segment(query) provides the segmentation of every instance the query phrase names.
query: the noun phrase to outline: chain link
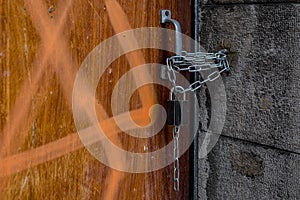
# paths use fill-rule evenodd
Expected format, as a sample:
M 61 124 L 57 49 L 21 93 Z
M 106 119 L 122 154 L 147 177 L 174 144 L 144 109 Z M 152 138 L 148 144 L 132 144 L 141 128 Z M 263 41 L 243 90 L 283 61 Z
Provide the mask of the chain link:
M 167 71 L 168 79 L 171 83 L 173 87 L 171 91 L 176 93 L 184 94 L 189 91 L 193 92 L 199 89 L 204 83 L 214 81 L 220 77 L 221 73 L 230 69 L 226 54 L 227 50 L 223 49 L 216 53 L 209 53 L 201 52 L 189 53 L 185 51 L 182 52 L 182 56 L 174 56 L 167 59 Z M 199 80 L 192 83 L 186 88 L 176 84 L 176 73 L 180 73 L 181 71 L 196 72 L 206 71 L 213 69 L 222 69 L 220 70 L 214 71 L 207 76 L 205 80 L 199 81 Z M 179 151 L 179 146 L 180 126 L 174 126 L 172 130 L 174 145 L 174 172 L 173 176 L 174 182 L 174 191 L 178 192 L 180 185 L 180 174 Z
M 173 135 L 174 147 L 174 153 L 173 151 L 174 157 L 174 191 L 178 192 L 179 191 L 180 181 L 180 172 L 179 155 L 179 142 L 180 130 L 180 126 L 174 126 L 172 130 Z
M 201 52 L 189 53 L 185 51 L 182 52 L 182 56 L 173 56 L 167 59 L 166 64 L 167 62 L 167 71 L 168 79 L 171 83 L 174 88 L 175 88 L 175 92 L 184 93 L 189 91 L 193 91 L 197 90 L 205 83 L 209 81 L 211 82 L 215 80 L 220 77 L 221 73 L 230 69 L 226 54 L 227 50 L 222 50 L 216 53 L 209 53 Z M 219 71 L 215 71 L 208 75 L 207 78 L 202 81 L 197 81 L 190 84 L 187 88 L 183 88 L 183 90 L 177 90 L 178 86 L 176 82 L 176 73 L 183 71 L 194 72 L 207 71 L 214 69 L 222 69 Z

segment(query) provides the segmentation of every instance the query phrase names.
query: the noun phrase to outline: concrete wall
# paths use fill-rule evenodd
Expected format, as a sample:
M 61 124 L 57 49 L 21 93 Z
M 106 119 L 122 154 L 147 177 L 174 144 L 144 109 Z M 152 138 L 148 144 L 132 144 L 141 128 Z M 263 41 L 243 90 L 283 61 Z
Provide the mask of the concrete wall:
M 212 152 L 205 159 L 199 159 L 199 166 L 198 193 L 199 199 L 300 199 L 300 57 L 300 1 L 294 0 L 289 1 L 271 0 L 202 0 L 199 6 L 200 20 L 199 35 L 201 44 L 207 51 L 214 51 L 223 48 L 228 48 L 232 69 L 230 73 L 223 75 L 223 80 L 225 84 L 227 97 L 227 113 L 225 125 L 221 137 Z M 209 97 L 203 88 L 201 94 L 201 116 L 200 146 L 207 128 L 206 124 L 209 119 Z

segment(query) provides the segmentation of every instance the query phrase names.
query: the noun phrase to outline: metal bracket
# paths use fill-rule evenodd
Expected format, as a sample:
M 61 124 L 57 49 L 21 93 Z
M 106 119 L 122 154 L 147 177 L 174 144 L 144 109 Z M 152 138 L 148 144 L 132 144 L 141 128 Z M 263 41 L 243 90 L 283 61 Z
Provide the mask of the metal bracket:
M 164 24 L 169 23 L 173 24 L 176 33 L 175 34 L 175 49 L 176 55 L 181 56 L 182 54 L 182 32 L 180 23 L 176 20 L 171 18 L 171 11 L 169 10 L 161 10 L 160 13 L 161 18 L 160 19 L 161 24 Z

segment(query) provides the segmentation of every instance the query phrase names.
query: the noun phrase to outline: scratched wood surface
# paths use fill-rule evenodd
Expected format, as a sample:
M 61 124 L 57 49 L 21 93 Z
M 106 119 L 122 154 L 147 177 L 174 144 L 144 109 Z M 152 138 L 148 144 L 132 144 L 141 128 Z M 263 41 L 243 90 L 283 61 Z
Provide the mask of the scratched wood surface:
M 0 60 L 0 128 L 1 132 L 0 185 L 1 194 L 0 199 L 176 199 L 188 199 L 189 194 L 189 165 L 188 152 L 181 159 L 181 189 L 179 193 L 173 192 L 173 169 L 172 165 L 158 171 L 142 174 L 132 174 L 115 171 L 105 166 L 91 156 L 84 148 L 77 136 L 71 109 L 73 83 L 78 69 L 88 53 L 102 41 L 112 36 L 115 32 L 111 23 L 105 1 L 88 0 L 68 1 L 36 0 L 17 0 L 13 1 L 1 0 L 0 15 L 1 19 Z M 172 9 L 172 15 L 181 22 L 184 34 L 190 35 L 190 1 L 178 1 L 166 0 L 162 1 L 148 0 L 130 1 L 118 0 L 132 28 L 145 27 L 161 27 L 159 20 L 159 9 Z M 102 104 L 109 116 L 111 116 L 110 103 L 110 98 L 113 87 L 122 75 L 130 69 L 127 58 L 123 55 L 109 67 L 99 82 L 96 96 L 97 102 Z M 166 145 L 173 137 L 164 130 L 152 139 L 139 141 L 119 132 L 114 143 L 129 151 L 138 152 L 153 151 Z M 146 62 L 164 63 L 166 54 L 160 51 L 150 50 L 142 50 Z M 156 93 L 158 101 L 163 104 L 168 97 L 169 92 L 161 87 L 154 86 L 150 89 Z M 137 93 L 131 99 L 131 109 L 139 108 L 141 103 Z M 50 149 L 57 149 L 52 153 L 47 153 Z

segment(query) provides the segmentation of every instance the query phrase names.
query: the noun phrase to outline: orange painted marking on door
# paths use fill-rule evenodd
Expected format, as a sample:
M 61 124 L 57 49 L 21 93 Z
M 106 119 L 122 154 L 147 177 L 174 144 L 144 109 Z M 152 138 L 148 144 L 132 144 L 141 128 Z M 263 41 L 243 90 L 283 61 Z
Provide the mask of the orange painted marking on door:
M 127 17 L 122 8 L 117 1 L 113 0 L 106 0 L 105 2 L 109 17 L 112 26 L 116 34 L 127 31 L 132 29 L 130 25 Z M 127 61 L 129 62 L 131 68 L 138 67 L 138 66 L 146 64 L 143 53 L 140 49 L 136 40 L 131 40 L 126 38 L 120 37 L 119 42 L 123 48 L 130 46 L 130 49 L 137 49 L 136 51 L 126 54 Z M 149 114 L 149 110 L 151 106 L 155 104 L 156 99 L 155 95 L 152 91 L 150 86 L 146 84 L 146 86 L 139 89 L 139 97 L 141 98 L 143 110 L 141 114 L 145 117 L 145 123 L 142 125 L 147 125 L 150 121 Z M 136 79 L 142 79 L 142 82 L 150 83 L 152 79 L 150 76 L 148 71 L 144 71 L 144 76 L 138 77 L 133 77 Z

